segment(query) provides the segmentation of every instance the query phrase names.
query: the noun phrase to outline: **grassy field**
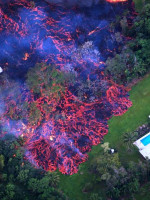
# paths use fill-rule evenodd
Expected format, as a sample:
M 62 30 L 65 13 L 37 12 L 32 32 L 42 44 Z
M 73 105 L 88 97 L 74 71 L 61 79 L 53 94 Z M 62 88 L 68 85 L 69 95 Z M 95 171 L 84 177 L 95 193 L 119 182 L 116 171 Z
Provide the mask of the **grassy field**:
M 121 162 L 124 164 L 130 161 L 130 160 L 137 161 L 138 159 L 142 159 L 142 158 L 136 149 L 131 153 L 126 152 L 126 147 L 125 147 L 122 142 L 122 137 L 123 133 L 135 130 L 136 128 L 144 123 L 148 120 L 148 116 L 150 113 L 150 75 L 147 75 L 145 78 L 136 85 L 131 88 L 133 89 L 129 92 L 130 94 L 130 99 L 132 100 L 133 104 L 133 105 L 125 114 L 121 116 L 115 117 L 109 120 L 109 131 L 104 140 L 105 142 L 109 142 L 111 147 L 115 148 L 118 150 Z M 102 149 L 100 145 L 96 146 L 94 146 L 89 154 L 89 160 L 81 165 L 78 173 L 71 176 L 68 176 L 60 174 L 61 181 L 60 184 L 61 189 L 69 196 L 71 200 L 86 200 L 89 195 L 89 193 L 83 193 L 82 190 L 86 183 L 90 183 L 95 178 L 88 173 L 89 165 L 91 161 L 93 158 L 101 155 Z M 100 190 L 100 186 L 96 185 L 94 185 L 94 190 Z

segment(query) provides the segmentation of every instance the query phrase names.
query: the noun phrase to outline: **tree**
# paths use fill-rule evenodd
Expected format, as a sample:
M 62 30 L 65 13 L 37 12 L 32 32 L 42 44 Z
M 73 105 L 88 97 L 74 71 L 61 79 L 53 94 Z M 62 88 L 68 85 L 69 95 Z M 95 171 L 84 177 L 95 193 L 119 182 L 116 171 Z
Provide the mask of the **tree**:
M 50 188 L 50 180 L 48 176 L 44 176 L 43 178 L 39 180 L 38 184 L 39 188 L 38 192 L 41 193 L 42 193 Z
M 100 146 L 103 148 L 105 153 L 109 151 L 110 149 L 109 144 L 110 143 L 106 142 Z
M 105 153 L 99 157 L 94 160 L 93 161 L 91 165 L 91 171 L 96 174 L 96 179 L 97 181 L 101 181 L 108 178 L 109 177 L 111 177 L 112 170 L 114 169 L 118 169 L 121 165 L 121 162 L 120 164 L 118 153 L 110 154 L 108 153 L 109 152 Z
M 139 190 L 140 186 L 138 179 L 135 178 L 132 182 L 128 183 L 128 190 L 130 194 L 137 192 Z
M 28 189 L 34 192 L 35 193 L 39 193 L 39 180 L 35 178 L 31 178 L 30 180 L 29 178 L 28 185 Z
M 120 21 L 120 23 L 123 33 L 126 33 L 127 27 L 128 27 L 127 18 L 124 16 Z
M 149 37 L 150 33 L 150 21 L 149 17 L 150 9 L 150 4 L 146 4 L 148 5 L 145 5 L 142 11 L 136 18 L 132 27 L 129 30 L 126 17 L 123 17 L 121 21 L 120 19 L 120 24 L 122 28 L 123 33 L 130 37 L 134 38 L 128 42 L 125 47 L 124 46 L 120 52 L 116 52 L 113 58 L 108 58 L 106 62 L 105 74 L 109 77 L 113 78 L 113 80 L 117 83 L 125 84 L 130 82 L 134 79 L 136 79 L 144 75 L 150 68 L 150 41 Z M 116 33 L 115 38 L 116 36 L 116 41 L 121 42 L 121 40 L 118 33 Z
M 9 200 L 12 200 L 13 199 L 15 195 L 15 190 L 14 192 L 15 188 L 14 184 L 10 183 L 9 182 L 6 186 L 5 192 L 6 194 L 5 198 Z
M 133 72 L 133 67 L 135 64 L 135 58 L 133 52 L 129 47 L 125 46 L 119 54 L 117 54 L 112 58 L 109 57 L 106 62 L 106 66 L 105 73 L 106 75 L 112 77 L 115 82 L 120 84 L 129 82 L 133 77 L 132 78 L 133 74 L 135 76 Z
M 65 78 L 65 77 L 64 73 L 61 72 L 54 67 L 56 66 L 51 65 L 47 65 L 43 63 L 39 64 L 36 64 L 34 68 L 32 68 L 28 71 L 27 78 L 27 83 L 30 89 L 36 94 L 41 94 L 49 95 L 53 93 L 57 94 L 59 98 L 60 95 L 60 91 L 64 91 L 65 82 L 67 81 Z
M 17 178 L 17 180 L 20 180 L 18 181 L 24 184 L 28 184 L 27 183 L 29 176 L 29 170 L 27 169 L 23 170 L 21 170 L 18 175 Z
M 147 158 L 145 162 L 146 168 L 146 173 L 147 171 L 146 176 L 147 180 L 150 180 L 150 160 L 148 159 Z
M 27 78 L 26 82 L 30 90 L 31 96 L 33 96 L 35 100 L 31 100 L 28 104 L 29 105 L 24 105 L 24 109 L 28 111 L 27 116 L 26 118 L 31 126 L 38 125 L 42 120 L 46 120 L 43 118 L 48 118 L 52 110 L 55 110 L 55 107 L 60 100 L 61 98 L 64 94 L 66 85 L 68 84 L 70 76 L 70 74 L 59 71 L 55 66 L 51 65 L 47 65 L 43 63 L 39 64 L 36 64 L 35 67 L 30 69 L 27 74 Z
M 37 124 L 39 121 L 41 117 L 41 112 L 39 108 L 37 107 L 36 103 L 32 102 L 31 104 L 30 102 L 29 109 L 29 121 L 30 125 L 37 125 Z
M 3 169 L 4 165 L 4 156 L 2 155 L 0 155 L 0 171 Z
M 116 32 L 115 34 L 115 38 L 116 42 L 121 43 L 122 43 L 123 39 L 120 33 L 121 32 Z
M 0 193 L 0 199 L 3 200 L 15 200 L 19 199 L 30 200 L 28 199 L 37 200 L 65 200 L 66 198 L 63 194 L 63 193 L 59 191 L 59 187 L 58 185 L 59 181 L 59 177 L 57 173 L 54 173 L 46 172 L 43 170 L 34 168 L 33 165 L 26 160 L 23 160 L 23 157 L 19 149 L 20 145 L 20 141 L 18 144 L 18 138 L 16 141 L 15 137 L 6 137 L 5 140 L 0 140 L 0 155 L 4 155 L 0 157 L 2 158 L 1 161 L 5 160 L 5 168 L 1 168 L 2 174 L 1 172 Z M 1 167 L 2 165 L 3 167 L 3 161 L 2 163 Z
M 131 30 L 129 30 L 129 35 L 130 35 L 135 38 L 135 39 L 130 42 L 129 44 L 130 48 L 134 51 L 136 57 L 137 63 L 135 67 L 134 68 L 135 72 L 138 72 L 138 75 L 142 76 L 143 75 L 149 70 L 150 62 L 150 41 L 149 37 L 150 33 L 150 21 L 149 17 L 150 9 L 150 4 L 146 4 L 140 14 L 141 15 L 138 15 Z
M 114 187 L 111 192 L 112 194 L 113 199 L 119 199 L 120 195 L 121 195 L 121 191 L 118 189 L 120 188 Z
M 128 133 L 124 133 L 123 137 L 123 141 L 127 147 L 127 150 L 131 152 L 133 147 L 133 143 L 136 139 L 138 135 L 138 133 L 136 132 L 126 132 Z
M 51 186 L 53 187 L 57 187 L 59 183 L 60 179 L 59 175 L 55 172 L 48 172 L 47 176 L 48 176 L 50 183 Z
M 94 194 L 91 194 L 89 200 L 103 200 L 102 197 L 98 196 L 100 195 L 96 193 L 92 193 Z

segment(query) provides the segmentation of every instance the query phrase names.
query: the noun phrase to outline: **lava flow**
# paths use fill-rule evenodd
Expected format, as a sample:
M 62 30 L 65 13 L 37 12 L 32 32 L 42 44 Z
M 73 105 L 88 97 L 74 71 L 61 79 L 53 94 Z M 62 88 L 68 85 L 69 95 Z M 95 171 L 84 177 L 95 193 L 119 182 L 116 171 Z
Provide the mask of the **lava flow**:
M 126 2 L 128 0 L 107 0 L 107 2 L 113 3 Z
M 114 38 L 115 30 L 111 31 L 109 26 L 117 14 L 121 14 L 126 4 L 117 4 L 113 7 L 111 4 L 103 2 L 98 6 L 84 9 L 73 7 L 72 9 L 45 3 L 39 0 L 35 5 L 26 0 L 15 0 L 1 5 L 0 10 L 0 41 L 1 45 L 0 64 L 4 69 L 9 79 L 4 78 L 1 84 L 0 122 L 2 135 L 9 133 L 13 134 L 24 139 L 24 147 L 26 150 L 26 157 L 37 167 L 41 167 L 45 170 L 55 171 L 58 168 L 60 172 L 71 175 L 77 173 L 79 164 L 86 161 L 88 156 L 86 153 L 90 151 L 93 145 L 99 144 L 108 130 L 108 120 L 114 115 L 118 116 L 126 112 L 132 104 L 128 97 L 128 93 L 127 89 L 114 83 L 104 76 L 105 61 L 107 57 L 112 55 L 113 50 L 120 45 Z M 41 83 L 39 93 L 37 96 L 32 89 L 29 89 L 25 82 L 27 71 L 37 63 L 46 63 L 46 65 L 41 64 L 40 72 L 46 73 L 48 68 L 53 64 L 58 72 L 71 73 L 75 76 L 75 83 L 66 84 L 62 91 L 61 84 L 53 84 L 47 93 L 46 87 L 42 87 L 44 83 Z M 37 121 L 33 124 L 32 115 L 36 110 L 37 114 Z M 54 89 L 59 88 L 57 92 L 51 93 Z M 80 97 L 79 93 L 84 93 Z M 95 88 L 99 90 L 95 92 Z M 98 91 L 101 94 L 97 95 Z M 85 87 L 83 85 L 87 83 Z

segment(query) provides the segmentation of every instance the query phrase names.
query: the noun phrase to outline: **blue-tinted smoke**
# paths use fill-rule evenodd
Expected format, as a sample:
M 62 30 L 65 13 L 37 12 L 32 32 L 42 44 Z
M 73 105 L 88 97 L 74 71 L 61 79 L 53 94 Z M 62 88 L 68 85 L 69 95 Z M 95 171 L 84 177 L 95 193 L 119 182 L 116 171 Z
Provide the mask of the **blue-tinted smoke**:
M 85 7 L 89 7 L 93 5 L 96 5 L 101 1 L 103 0 L 45 0 L 48 2 L 54 4 L 58 4 L 66 6 L 78 6 Z

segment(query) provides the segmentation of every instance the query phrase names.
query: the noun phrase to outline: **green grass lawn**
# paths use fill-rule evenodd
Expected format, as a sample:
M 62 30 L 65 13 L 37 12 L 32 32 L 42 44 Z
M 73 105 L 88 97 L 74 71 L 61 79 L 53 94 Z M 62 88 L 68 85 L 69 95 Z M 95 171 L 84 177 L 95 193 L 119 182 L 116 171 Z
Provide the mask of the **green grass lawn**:
M 148 120 L 148 116 L 150 113 L 150 75 L 147 75 L 145 78 L 136 85 L 131 88 L 133 89 L 129 92 L 130 94 L 130 98 L 133 103 L 133 105 L 124 115 L 116 117 L 111 117 L 113 118 L 109 120 L 109 131 L 107 135 L 105 136 L 104 141 L 110 143 L 110 147 L 116 148 L 118 150 L 121 162 L 124 164 L 130 161 L 131 160 L 136 161 L 139 159 L 143 159 L 135 148 L 132 153 L 128 153 L 125 146 L 123 145 L 122 140 L 122 136 L 125 132 L 129 132 L 134 130 L 139 126 L 146 122 Z M 60 180 L 61 178 L 60 186 L 62 190 L 63 191 L 69 196 L 71 200 L 87 200 L 89 196 L 89 192 L 88 194 L 83 193 L 82 190 L 86 183 L 91 182 L 95 178 L 90 174 L 88 172 L 89 164 L 93 158 L 101 155 L 102 149 L 100 145 L 93 147 L 91 152 L 89 153 L 89 157 L 88 161 L 80 165 L 80 168 L 78 173 L 71 176 L 68 176 L 60 174 Z M 102 187 L 99 186 L 95 184 L 94 187 L 95 192 L 100 191 Z

